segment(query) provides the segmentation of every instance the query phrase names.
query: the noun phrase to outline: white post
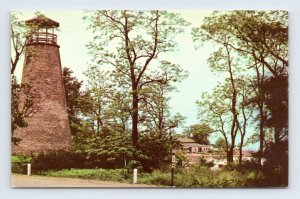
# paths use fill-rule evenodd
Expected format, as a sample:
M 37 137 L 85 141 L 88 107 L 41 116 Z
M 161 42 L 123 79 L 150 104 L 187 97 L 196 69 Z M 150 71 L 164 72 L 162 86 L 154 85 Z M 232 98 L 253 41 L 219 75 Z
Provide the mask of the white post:
M 137 182 L 137 169 L 134 169 L 133 176 L 133 183 L 136 184 Z
M 30 176 L 31 174 L 31 164 L 27 164 L 27 175 Z

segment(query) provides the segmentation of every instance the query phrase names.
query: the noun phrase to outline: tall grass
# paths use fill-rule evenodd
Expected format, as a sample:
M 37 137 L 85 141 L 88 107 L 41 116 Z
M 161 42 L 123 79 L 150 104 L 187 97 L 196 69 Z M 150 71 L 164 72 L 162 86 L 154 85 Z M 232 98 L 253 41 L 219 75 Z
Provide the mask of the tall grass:
M 259 187 L 265 184 L 264 178 L 261 173 L 256 171 L 242 172 L 234 170 L 232 171 L 223 170 L 217 171 L 210 171 L 210 169 L 206 167 L 198 166 L 194 166 L 187 169 L 180 169 L 175 172 L 174 179 L 174 186 L 178 187 L 189 188 L 195 187 L 202 188 L 228 188 L 251 187 Z M 171 172 L 164 172 L 157 170 L 149 174 L 145 174 L 140 177 L 138 181 L 144 184 L 150 184 L 159 185 L 170 186 L 171 182 Z

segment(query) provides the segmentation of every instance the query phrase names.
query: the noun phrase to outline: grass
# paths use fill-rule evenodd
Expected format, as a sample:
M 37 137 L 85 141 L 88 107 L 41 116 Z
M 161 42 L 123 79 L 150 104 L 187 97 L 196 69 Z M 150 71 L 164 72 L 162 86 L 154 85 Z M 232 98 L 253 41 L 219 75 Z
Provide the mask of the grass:
M 263 176 L 259 172 L 253 171 L 245 172 L 235 171 L 237 170 L 229 171 L 224 170 L 218 171 L 211 171 L 206 167 L 199 166 L 195 166 L 188 169 L 180 169 L 175 172 L 174 179 L 174 186 L 178 187 L 189 188 L 195 187 L 202 188 L 228 188 L 251 187 L 259 187 L 264 180 Z M 157 170 L 149 174 L 144 174 L 138 179 L 138 183 L 159 185 L 170 186 L 171 182 L 171 172 L 164 172 Z
M 49 171 L 41 172 L 41 175 L 43 175 L 51 177 L 66 177 L 75 178 L 90 179 L 108 181 L 129 182 L 130 182 L 131 178 L 126 169 L 64 169 L 66 170 L 53 171 Z
M 242 172 L 234 170 L 232 171 L 223 170 L 217 171 L 210 171 L 210 169 L 206 167 L 200 166 L 196 166 L 186 169 L 177 169 L 174 176 L 174 186 L 178 187 L 189 188 L 193 187 L 204 188 L 227 188 L 250 187 L 256 187 L 263 186 L 262 182 L 264 179 L 262 175 L 258 172 L 254 171 Z M 48 171 L 40 173 L 45 176 L 54 177 L 66 177 L 88 179 L 100 180 L 107 181 L 113 181 L 131 183 L 132 181 L 132 173 L 130 173 L 125 169 L 69 169 L 71 170 Z M 164 186 L 171 186 L 171 172 L 167 171 L 156 170 L 151 173 L 138 173 L 138 183 L 143 184 L 155 185 Z
M 250 187 L 272 187 L 277 184 L 272 183 L 273 179 L 266 179 L 263 173 L 259 170 L 253 167 L 244 167 L 247 169 L 239 169 L 235 167 L 224 169 L 217 171 L 211 171 L 206 165 L 194 165 L 188 168 L 175 169 L 174 182 L 174 186 L 179 187 L 183 187 L 190 188 L 188 187 L 211 188 L 227 188 Z M 132 183 L 132 172 L 125 169 L 73 169 L 40 170 L 35 170 L 36 167 L 33 167 L 33 174 L 42 175 L 52 177 L 64 177 L 88 179 L 107 181 L 112 181 Z M 146 173 L 138 172 L 138 183 L 144 184 L 164 186 L 171 186 L 171 171 L 170 167 L 165 169 L 155 170 L 150 173 Z M 32 161 L 30 157 L 17 156 L 12 156 L 12 172 L 26 174 L 26 164 Z

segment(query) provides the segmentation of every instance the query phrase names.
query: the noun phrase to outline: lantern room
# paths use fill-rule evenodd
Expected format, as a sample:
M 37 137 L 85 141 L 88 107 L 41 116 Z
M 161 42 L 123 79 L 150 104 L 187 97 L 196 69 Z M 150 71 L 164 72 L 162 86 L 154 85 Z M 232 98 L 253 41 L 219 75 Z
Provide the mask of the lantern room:
M 25 21 L 26 25 L 30 26 L 34 30 L 32 34 L 28 37 L 27 41 L 27 45 L 32 44 L 57 44 L 57 36 L 58 35 L 54 34 L 54 29 L 58 28 L 59 27 L 59 23 L 51 19 L 44 16 L 44 15 L 40 15 L 32 19 Z

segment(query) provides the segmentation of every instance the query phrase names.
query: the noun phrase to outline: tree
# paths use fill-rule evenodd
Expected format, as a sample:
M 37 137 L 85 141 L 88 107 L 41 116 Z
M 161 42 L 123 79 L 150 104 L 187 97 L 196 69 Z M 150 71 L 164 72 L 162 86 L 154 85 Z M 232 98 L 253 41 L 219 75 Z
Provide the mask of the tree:
M 225 80 L 223 84 L 220 83 L 213 91 L 211 95 L 207 94 L 204 94 L 201 101 L 198 101 L 198 105 L 200 109 L 200 113 L 199 116 L 202 122 L 206 122 L 207 124 L 211 124 L 215 131 L 220 132 L 224 137 L 226 144 L 227 158 L 228 162 L 233 162 L 233 155 L 238 132 L 240 132 L 241 137 L 240 148 L 240 164 L 242 160 L 242 149 L 247 127 L 247 121 L 252 114 L 252 108 L 248 109 L 248 102 L 251 95 L 251 90 L 246 83 L 246 78 L 241 75 L 242 71 L 241 66 L 241 59 L 237 58 L 233 48 L 228 45 L 230 38 L 224 37 L 222 44 L 219 44 L 219 49 L 212 54 L 208 61 L 209 64 L 212 71 L 221 73 L 225 75 Z
M 175 133 L 175 129 L 182 125 L 184 117 L 178 113 L 174 115 L 171 114 L 169 104 L 168 106 L 169 99 L 168 94 L 175 89 L 171 84 L 167 77 L 164 84 L 158 83 L 151 85 L 151 87 L 145 87 L 141 93 L 143 100 L 140 104 L 140 130 L 139 149 L 142 155 L 140 159 L 143 168 L 149 171 L 156 168 L 161 168 L 164 164 L 169 164 L 171 157 L 174 141 L 173 137 Z M 171 71 L 165 75 L 173 76 Z M 180 77 L 174 79 L 180 80 Z
M 216 140 L 215 145 L 215 147 L 222 150 L 223 152 L 223 150 L 226 151 L 226 142 L 224 138 L 220 137 Z
M 38 30 L 38 26 L 36 25 L 28 25 L 22 20 L 20 20 L 18 16 L 21 13 L 13 12 L 12 11 L 11 18 L 11 74 L 15 74 L 14 73 L 22 55 L 24 53 L 28 36 L 32 34 L 34 32 Z M 42 13 L 37 12 L 34 14 L 38 15 Z M 39 53 L 37 52 L 30 52 L 33 53 Z
M 23 53 L 25 48 L 26 43 L 26 39 L 28 35 L 28 26 L 25 25 L 24 21 L 19 20 L 19 19 L 16 13 L 12 13 L 11 16 L 11 44 L 12 48 L 11 65 L 11 74 L 13 74 L 20 59 L 20 57 Z
M 228 162 L 232 162 L 235 144 L 235 140 L 239 129 L 238 114 L 239 114 L 237 109 L 238 103 L 238 93 L 237 76 L 238 76 L 240 60 L 236 58 L 234 53 L 234 49 L 228 45 L 230 38 L 224 37 L 219 49 L 212 54 L 208 61 L 209 64 L 212 70 L 216 72 L 221 72 L 225 74 L 225 81 L 224 85 L 219 86 L 214 92 L 214 97 L 221 97 L 217 100 L 225 100 L 217 104 L 225 107 L 217 107 L 222 110 L 220 114 L 214 111 L 212 107 L 207 107 L 213 114 L 217 113 L 217 117 L 221 117 L 219 121 L 221 124 L 221 131 L 226 141 L 228 148 L 227 152 L 227 156 Z M 226 123 L 231 123 L 228 127 L 230 129 L 225 129 L 224 126 L 222 116 L 224 113 L 227 119 Z M 229 131 L 229 137 L 225 136 L 227 134 L 226 131 Z M 217 95 L 216 91 L 221 93 Z M 199 104 L 199 105 L 203 105 L 203 102 Z M 228 145 L 229 141 L 230 139 L 230 145 Z
M 117 82 L 124 88 L 127 89 L 131 97 L 131 121 L 132 143 L 136 148 L 138 145 L 138 134 L 139 116 L 141 96 L 141 90 L 145 87 L 155 82 L 164 82 L 163 76 L 157 68 L 162 63 L 170 63 L 158 59 L 160 54 L 172 51 L 176 45 L 173 40 L 175 34 L 182 32 L 182 26 L 187 24 L 178 14 L 164 11 L 92 11 L 89 16 L 85 17 L 90 23 L 90 27 L 96 35 L 93 42 L 89 46 L 91 53 L 94 57 L 96 62 L 101 65 L 106 65 L 113 66 L 113 72 Z
M 14 136 L 14 133 L 17 128 L 24 128 L 28 126 L 28 124 L 25 118 L 29 117 L 33 112 L 33 106 L 31 90 L 31 86 L 27 84 L 18 84 L 14 75 L 12 75 L 11 82 L 11 98 L 12 96 L 11 103 L 11 125 L 12 137 L 11 142 L 16 145 L 21 141 L 21 138 L 17 137 Z M 21 96 L 21 92 L 23 92 L 23 99 L 21 99 L 20 94 Z
M 197 101 L 197 104 L 199 109 L 198 116 L 201 122 L 209 124 L 213 129 L 216 133 L 221 133 L 225 141 L 226 147 L 227 159 L 228 163 L 233 161 L 233 153 L 235 145 L 235 140 L 238 130 L 236 121 L 234 119 L 231 107 L 232 107 L 232 101 L 231 96 L 227 96 L 228 90 L 228 83 L 224 85 L 219 85 L 210 93 L 203 93 L 201 99 Z
M 263 64 L 272 75 L 276 76 L 283 73 L 287 73 L 288 61 L 288 11 L 232 11 L 228 12 L 215 12 L 210 16 L 205 18 L 204 23 L 201 27 L 193 29 L 194 41 L 204 40 L 210 40 L 220 44 L 224 44 L 224 37 L 230 38 L 229 46 L 234 49 L 242 56 L 252 60 L 252 65 L 249 65 L 250 68 L 254 67 L 257 62 Z
M 204 23 L 200 28 L 193 29 L 193 36 L 195 41 L 212 41 L 222 46 L 226 45 L 235 51 L 236 55 L 244 62 L 244 69 L 247 70 L 249 75 L 256 76 L 255 89 L 257 94 L 254 101 L 259 111 L 258 116 L 260 135 L 260 152 L 262 157 L 263 144 L 265 137 L 266 118 L 267 110 L 265 106 L 265 92 L 262 88 L 266 79 L 271 76 L 275 78 L 284 74 L 287 75 L 288 61 L 288 13 L 285 11 L 232 11 L 228 12 L 215 12 L 210 16 L 205 18 Z M 248 69 L 255 69 L 251 71 Z
M 110 115 L 108 111 L 111 101 L 109 97 L 113 92 L 112 88 L 112 84 L 109 77 L 109 72 L 102 71 L 98 68 L 93 66 L 89 66 L 87 70 L 84 74 L 88 77 L 87 90 L 90 96 L 90 101 L 91 107 L 88 113 L 89 120 L 91 121 L 93 133 L 96 134 L 102 133 L 107 134 L 109 133 L 108 127 L 111 119 Z
M 160 67 L 162 72 L 161 74 L 162 82 L 154 82 L 150 85 L 145 86 L 144 88 L 140 90 L 140 111 L 141 109 L 140 116 L 141 127 L 143 127 L 149 132 L 155 132 L 161 135 L 165 135 L 171 136 L 175 128 L 181 125 L 184 119 L 184 117 L 177 113 L 173 116 L 170 112 L 169 99 L 170 101 L 169 93 L 176 91 L 176 87 L 172 84 L 176 82 L 181 82 L 187 75 L 186 71 L 182 70 L 178 65 L 167 63 L 163 63 Z
M 63 81 L 65 89 L 65 91 L 67 106 L 68 117 L 70 125 L 72 135 L 76 135 L 77 133 L 82 131 L 82 116 L 91 111 L 92 107 L 91 101 L 91 97 L 88 92 L 83 91 L 82 88 L 82 81 L 79 81 L 74 75 L 73 77 L 73 72 L 70 68 L 66 67 L 64 67 L 62 72 L 63 76 Z
M 32 104 L 31 85 L 29 84 L 19 84 L 16 77 L 14 73 L 22 55 L 24 51 L 26 44 L 27 36 L 31 33 L 36 30 L 36 27 L 26 26 L 24 22 L 19 19 L 16 13 L 12 13 L 11 18 L 11 97 L 12 95 L 11 108 L 12 115 L 11 122 L 12 138 L 11 140 L 13 144 L 17 144 L 22 140 L 19 138 L 14 136 L 14 131 L 18 128 L 24 128 L 28 126 L 25 118 L 31 116 L 33 108 L 32 110 L 33 102 Z M 22 91 L 23 98 L 22 100 L 20 96 Z
M 263 89 L 262 88 L 263 83 L 264 85 L 265 75 L 265 66 L 262 64 L 256 64 L 254 67 L 256 74 L 256 76 L 252 84 L 252 88 L 254 88 L 255 94 L 255 96 L 251 99 L 249 100 L 254 104 L 255 104 L 258 110 L 258 113 L 256 119 L 259 123 L 258 127 L 259 129 L 259 160 L 263 157 L 266 146 L 264 145 L 266 138 L 266 132 L 265 127 L 266 119 L 265 100 L 265 93 Z
M 208 124 L 202 123 L 204 124 L 197 124 L 189 126 L 183 133 L 195 140 L 197 143 L 202 144 L 210 144 L 209 137 L 213 131 L 213 130 Z
M 239 116 L 238 122 L 238 126 L 240 134 L 239 154 L 239 163 L 241 166 L 242 162 L 243 150 L 242 150 L 245 143 L 245 137 L 247 130 L 247 128 L 249 121 L 253 116 L 253 114 L 254 108 L 250 102 L 250 100 L 253 96 L 253 92 L 249 83 L 252 80 L 249 78 L 243 77 L 237 80 L 238 89 L 238 92 L 240 96 L 239 109 L 241 117 L 241 119 Z
M 267 118 L 266 121 L 268 127 L 273 127 L 274 129 L 274 140 L 275 144 L 279 144 L 279 142 L 283 140 L 287 136 L 288 132 L 288 76 L 283 74 L 276 77 L 270 77 L 264 81 L 262 88 L 266 94 L 265 100 L 266 106 L 270 111 L 270 113 Z

